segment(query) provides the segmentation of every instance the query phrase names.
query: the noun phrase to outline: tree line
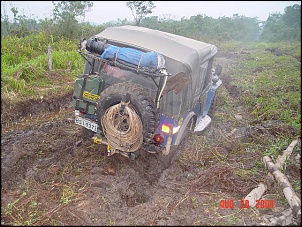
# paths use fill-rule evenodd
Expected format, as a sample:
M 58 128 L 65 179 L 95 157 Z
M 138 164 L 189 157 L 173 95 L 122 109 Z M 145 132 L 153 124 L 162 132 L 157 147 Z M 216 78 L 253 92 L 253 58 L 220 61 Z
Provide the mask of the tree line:
M 119 19 L 106 23 L 96 25 L 84 22 L 85 14 L 94 4 L 90 1 L 62 1 L 60 2 L 53 2 L 54 8 L 52 17 L 38 20 L 32 19 L 20 14 L 16 6 L 10 9 L 13 14 L 13 20 L 9 20 L 6 14 L 1 14 L 1 36 L 9 36 L 24 37 L 30 34 L 42 32 L 48 36 L 57 37 L 63 37 L 68 39 L 77 40 L 81 38 L 93 36 L 109 26 L 133 25 L 146 27 L 184 36 L 195 39 L 207 42 L 220 41 L 265 41 L 269 42 L 286 41 L 301 41 L 301 5 L 296 4 L 292 6 L 286 6 L 283 13 L 275 13 L 270 15 L 266 21 L 261 21 L 254 17 L 252 18 L 235 14 L 231 17 L 222 16 L 216 19 L 203 14 L 192 16 L 188 19 L 184 17 L 177 21 L 172 15 L 156 16 L 148 16 L 156 6 L 152 1 L 134 1 L 126 2 L 127 7 L 132 11 L 134 21 L 123 20 Z

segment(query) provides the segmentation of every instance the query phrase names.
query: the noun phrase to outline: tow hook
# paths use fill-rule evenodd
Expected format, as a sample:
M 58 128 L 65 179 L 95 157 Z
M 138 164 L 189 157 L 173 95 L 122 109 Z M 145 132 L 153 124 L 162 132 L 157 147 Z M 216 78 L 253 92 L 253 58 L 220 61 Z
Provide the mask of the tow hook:
M 102 144 L 107 145 L 107 155 L 110 156 L 111 156 L 116 153 L 116 150 L 115 149 L 111 149 L 110 144 L 109 146 L 108 142 L 104 141 L 102 137 L 99 138 L 97 134 L 96 133 L 94 137 L 92 137 L 94 143 L 97 144 Z
M 97 138 L 99 137 L 95 136 L 92 138 L 94 143 L 97 144 L 101 144 L 102 142 L 102 138 Z
M 108 143 L 107 145 L 107 156 L 111 156 L 116 153 L 116 149 L 111 149 L 110 145 Z

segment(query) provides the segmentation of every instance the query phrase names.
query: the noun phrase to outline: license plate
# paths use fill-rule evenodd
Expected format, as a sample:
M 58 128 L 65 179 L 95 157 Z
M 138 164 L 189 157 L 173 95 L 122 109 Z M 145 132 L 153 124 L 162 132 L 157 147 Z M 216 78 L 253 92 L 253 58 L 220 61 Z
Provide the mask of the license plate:
M 82 126 L 95 132 L 97 132 L 98 125 L 95 123 L 90 121 L 78 116 L 76 116 L 75 119 L 75 123 Z

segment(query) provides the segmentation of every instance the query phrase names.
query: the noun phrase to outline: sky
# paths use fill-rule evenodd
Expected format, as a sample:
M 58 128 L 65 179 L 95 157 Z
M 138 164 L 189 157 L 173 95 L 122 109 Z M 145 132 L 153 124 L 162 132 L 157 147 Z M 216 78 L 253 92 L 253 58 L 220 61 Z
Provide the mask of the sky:
M 153 13 L 147 16 L 156 16 L 174 19 L 177 20 L 183 18 L 190 19 L 190 16 L 194 16 L 199 14 L 203 14 L 216 19 L 224 16 L 231 17 L 235 14 L 252 18 L 257 16 L 258 20 L 264 21 L 273 13 L 279 13 L 283 14 L 286 6 L 291 6 L 295 4 L 301 5 L 301 1 L 153 1 L 156 7 Z M 93 6 L 90 11 L 85 14 L 84 22 L 100 24 L 112 21 L 117 21 L 118 18 L 122 20 L 126 19 L 129 21 L 134 21 L 131 10 L 126 5 L 126 1 L 93 1 Z M 52 1 L 1 1 L 1 14 L 7 14 L 10 20 L 14 17 L 10 10 L 12 6 L 16 7 L 21 15 L 25 14 L 28 18 L 39 19 L 51 18 L 54 6 Z

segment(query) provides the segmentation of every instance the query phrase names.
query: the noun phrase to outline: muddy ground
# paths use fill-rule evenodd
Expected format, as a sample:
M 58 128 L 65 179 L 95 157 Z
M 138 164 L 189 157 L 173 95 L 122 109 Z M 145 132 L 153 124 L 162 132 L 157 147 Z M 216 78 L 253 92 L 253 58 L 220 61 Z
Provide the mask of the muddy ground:
M 215 60 L 223 66 L 222 85 L 234 108 L 233 121 L 220 116 L 229 116 L 226 108 L 222 108 L 222 103 L 218 100 L 215 114 L 221 117 L 214 118 L 209 128 L 200 136 L 192 134 L 180 145 L 170 167 L 166 168 L 158 159 L 156 154 L 143 153 L 139 159 L 131 160 L 118 154 L 108 157 L 105 146 L 93 144 L 89 138 L 83 138 L 80 126 L 74 125 L 74 113 L 71 107 L 71 94 L 61 98 L 60 108 L 55 103 L 45 100 L 39 105 L 38 101 L 32 101 L 20 107 L 17 117 L 12 118 L 16 123 L 7 125 L 8 118 L 2 115 L 1 152 L 1 224 L 18 225 L 182 225 L 269 225 L 265 218 L 289 208 L 277 184 L 266 179 L 267 171 L 262 167 L 257 168 L 262 157 L 261 152 L 246 148 L 245 144 L 260 142 L 263 136 L 274 136 L 272 131 L 266 129 L 265 125 L 250 128 L 250 118 L 243 102 L 239 100 L 241 89 L 231 84 L 232 78 L 228 71 L 234 66 L 237 59 L 249 51 L 243 52 L 220 52 Z M 259 209 L 249 207 L 245 209 L 240 207 L 240 201 L 260 182 L 265 182 L 270 186 L 264 195 L 263 199 L 274 202 L 274 207 Z M 287 166 L 286 174 L 291 182 L 297 182 L 301 186 L 300 159 Z M 220 208 L 221 200 L 230 200 L 234 202 L 234 208 Z M 288 135 L 294 137 L 295 132 L 282 128 L 288 131 Z M 301 151 L 300 142 L 293 152 Z

